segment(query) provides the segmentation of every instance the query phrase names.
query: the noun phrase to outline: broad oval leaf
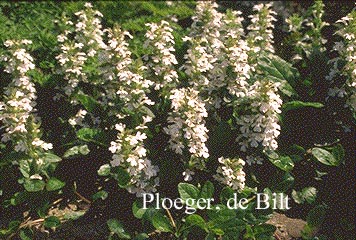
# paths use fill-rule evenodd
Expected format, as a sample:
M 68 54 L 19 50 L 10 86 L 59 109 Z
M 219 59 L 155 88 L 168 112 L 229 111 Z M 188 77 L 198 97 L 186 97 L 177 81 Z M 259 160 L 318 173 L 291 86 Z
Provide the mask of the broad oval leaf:
M 64 187 L 65 186 L 65 182 L 63 182 L 56 178 L 53 177 L 49 179 L 46 185 L 46 190 L 49 191 L 53 191 L 58 190 Z
M 117 234 L 120 239 L 131 239 L 130 235 L 125 231 L 121 222 L 120 222 L 116 219 L 109 219 L 107 222 L 108 227 L 110 231 L 116 234 Z
M 276 166 L 282 170 L 287 172 L 292 170 L 294 167 L 294 163 L 292 159 L 288 156 L 279 156 L 276 158 L 269 158 L 270 162 L 271 162 Z
M 107 192 L 103 190 L 102 190 L 100 191 L 99 191 L 92 196 L 93 201 L 95 201 L 99 199 L 105 200 L 108 196 L 108 192 Z
M 105 164 L 101 166 L 98 171 L 97 170 L 99 176 L 106 176 L 110 175 L 111 170 L 111 166 L 109 164 Z
M 152 223 L 155 228 L 160 231 L 165 232 L 172 232 L 172 227 L 170 222 L 168 218 L 164 215 L 159 212 L 158 212 L 153 216 L 152 221 Z
M 25 179 L 24 186 L 25 190 L 29 192 L 37 192 L 43 190 L 46 184 L 45 183 L 43 180 L 33 179 Z
M 98 109 L 99 109 L 100 105 L 94 98 L 88 95 L 84 94 L 77 94 L 76 97 L 80 102 L 86 109 L 89 112 L 93 112 Z
M 340 160 L 339 162 L 338 159 L 335 158 L 333 154 L 326 150 L 321 148 L 316 147 L 312 149 L 312 155 L 320 162 L 326 165 L 333 166 L 337 166 L 340 164 Z
M 200 216 L 196 214 L 192 214 L 192 215 L 187 216 L 185 220 L 185 223 L 191 227 L 196 226 L 200 227 L 202 229 L 206 228 L 205 227 L 205 223 L 204 219 Z
M 118 167 L 115 176 L 118 182 L 118 185 L 123 188 L 127 186 L 129 183 L 131 179 L 131 177 L 129 173 L 124 169 L 120 167 Z
M 262 71 L 264 75 L 268 76 L 269 79 L 276 82 L 280 82 L 281 84 L 280 90 L 285 94 L 289 96 L 297 94 L 293 88 L 294 88 L 299 77 L 299 73 L 297 69 L 292 66 L 292 65 L 281 58 L 275 55 L 269 54 L 271 55 L 263 54 L 258 60 L 258 68 Z
M 58 156 L 54 154 L 50 153 L 42 153 L 44 154 L 40 157 L 42 158 L 47 162 L 53 163 L 60 162 L 62 159 Z
M 147 209 L 144 209 L 142 204 L 143 203 L 137 200 L 133 203 L 132 207 L 132 211 L 134 216 L 139 219 L 142 219 L 143 215 L 146 213 Z
M 214 187 L 213 183 L 212 183 L 209 181 L 207 181 L 203 186 L 200 193 L 200 198 L 209 199 L 213 197 L 214 191 Z
M 178 191 L 180 195 L 180 196 L 184 202 L 188 199 L 191 198 L 193 199 L 197 199 L 199 195 L 199 189 L 193 185 L 188 183 L 179 183 L 178 186 Z

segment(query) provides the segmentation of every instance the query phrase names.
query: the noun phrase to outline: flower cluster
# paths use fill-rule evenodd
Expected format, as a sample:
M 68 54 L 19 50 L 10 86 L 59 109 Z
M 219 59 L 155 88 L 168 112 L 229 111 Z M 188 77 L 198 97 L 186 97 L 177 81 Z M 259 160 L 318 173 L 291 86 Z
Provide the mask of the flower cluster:
M 280 108 L 282 104 L 282 101 L 280 97 L 277 93 L 279 84 L 270 82 L 266 80 L 262 81 L 256 81 L 251 87 L 244 101 L 246 106 L 243 112 L 236 121 L 240 126 L 240 134 L 236 139 L 241 147 L 241 151 L 246 152 L 250 147 L 255 148 L 259 147 L 261 143 L 263 150 L 276 150 L 278 146 L 276 139 L 280 133 L 280 126 L 278 123 L 278 115 L 281 111 Z
M 189 42 L 190 47 L 184 57 L 186 61 L 184 66 L 185 72 L 190 78 L 192 87 L 200 92 L 204 97 L 204 101 L 206 98 L 211 106 L 219 107 L 221 100 L 211 93 L 224 86 L 225 72 L 225 68 L 223 65 L 225 55 L 223 51 L 224 45 L 221 40 L 220 31 L 222 24 L 222 14 L 217 11 L 217 3 L 209 1 L 201 1 L 197 3 L 195 14 L 196 12 L 196 15 L 192 17 L 193 21 L 190 34 L 182 40 Z
M 230 187 L 234 190 L 239 190 L 237 191 L 244 189 L 245 185 L 245 173 L 243 170 L 243 166 L 245 165 L 245 161 L 241 159 L 233 159 L 221 157 L 218 159 L 219 163 L 223 166 L 219 166 L 216 172 L 218 173 L 213 177 L 217 180 L 217 181 Z
M 145 25 L 150 28 L 145 35 L 147 39 L 144 44 L 145 48 L 151 49 L 151 53 L 145 56 L 145 60 L 150 60 L 147 64 L 148 69 L 153 73 L 154 81 L 154 89 L 160 91 L 163 96 L 168 96 L 171 89 L 175 88 L 177 84 L 178 80 L 178 75 L 174 68 L 174 65 L 178 64 L 174 54 L 175 51 L 174 46 L 175 42 L 172 34 L 173 30 L 170 26 L 169 22 L 162 20 L 159 24 L 155 23 L 149 23 Z
M 138 112 L 145 113 L 144 106 L 147 105 L 153 105 L 154 103 L 148 98 L 146 94 L 149 90 L 149 87 L 153 85 L 152 81 L 143 78 L 141 72 L 147 69 L 146 67 L 142 66 L 138 69 L 134 69 L 133 63 L 131 57 L 131 53 L 128 48 L 128 44 L 125 40 L 125 36 L 132 36 L 127 32 L 122 31 L 119 27 L 114 27 L 116 28 L 105 30 L 108 31 L 109 43 L 106 52 L 108 69 L 101 69 L 102 75 L 108 78 L 104 86 L 106 92 L 110 99 L 119 99 L 125 109 Z M 124 118 L 128 114 L 121 113 L 119 118 Z
M 311 45 L 311 49 L 315 48 L 319 48 L 320 51 L 325 51 L 326 49 L 323 45 L 328 41 L 323 37 L 321 32 L 324 27 L 330 25 L 322 20 L 324 13 L 324 9 L 325 5 L 322 0 L 317 0 L 311 8 L 311 15 L 312 17 L 307 20 L 306 25 L 308 27 L 310 27 L 311 31 L 307 32 L 307 33 L 304 37 L 303 41 L 309 42 L 309 45 Z M 308 53 L 308 51 L 305 52 Z
M 273 3 L 262 3 L 260 4 L 254 5 L 253 10 L 256 11 L 256 14 L 248 16 L 251 18 L 251 24 L 247 28 L 249 31 L 247 35 L 247 39 L 248 45 L 251 49 L 249 53 L 250 57 L 250 64 L 256 64 L 257 58 L 260 52 L 265 51 L 269 52 L 274 53 L 273 40 L 274 36 L 273 35 L 274 23 L 276 20 L 275 16 L 276 12 L 271 9 Z
M 107 33 L 108 39 L 107 48 L 102 53 L 100 57 L 102 58 L 101 62 L 104 63 L 98 68 L 103 82 L 102 86 L 103 90 L 103 93 L 101 97 L 101 102 L 110 107 L 109 111 L 109 115 L 115 115 L 119 112 L 114 106 L 120 102 L 125 105 L 126 108 L 132 110 L 139 108 L 146 104 L 150 105 L 154 104 L 147 98 L 145 91 L 146 92 L 150 86 L 154 83 L 145 79 L 141 75 L 136 73 L 131 70 L 133 67 L 133 62 L 131 58 L 131 53 L 128 47 L 129 45 L 125 39 L 125 37 L 133 38 L 132 37 L 129 32 L 124 31 L 123 32 L 119 26 L 114 26 L 114 29 L 107 29 L 103 30 Z M 144 66 L 140 69 L 144 70 Z
M 43 164 L 43 160 L 39 159 L 37 153 L 52 149 L 52 143 L 47 143 L 40 139 L 41 134 L 39 127 L 40 125 L 35 117 L 36 91 L 34 85 L 31 81 L 30 77 L 27 76 L 29 70 L 34 69 L 33 59 L 30 54 L 26 51 L 24 47 L 32 43 L 30 40 L 21 40 L 19 41 L 7 40 L 4 45 L 8 48 L 7 54 L 1 56 L 0 60 L 6 62 L 5 71 L 6 72 L 12 75 L 13 79 L 5 89 L 4 102 L 0 102 L 0 120 L 3 124 L 2 128 L 6 128 L 1 140 L 3 142 L 13 142 L 15 152 L 22 152 L 31 157 L 35 164 L 39 165 L 39 166 Z
M 356 50 L 356 46 L 355 42 L 356 38 L 355 32 L 356 26 L 356 11 L 352 11 L 351 13 L 336 22 L 342 25 L 336 33 L 343 38 L 343 41 L 338 42 L 337 41 L 333 49 L 339 53 L 339 57 L 331 60 L 332 66 L 331 72 L 327 78 L 328 80 L 333 81 L 336 76 L 341 73 L 347 77 L 345 86 L 339 87 L 334 87 L 329 89 L 329 96 L 336 96 L 341 97 L 348 96 L 347 103 L 354 112 L 356 111 Z M 342 60 L 347 62 L 340 71 L 339 69 L 341 64 L 340 63 Z
M 118 121 L 122 121 L 126 118 L 130 118 L 132 113 L 141 119 L 132 120 L 129 128 L 125 124 L 119 123 L 114 126 L 118 132 L 116 140 L 111 142 L 111 146 L 109 149 L 113 154 L 111 165 L 114 168 L 119 166 L 126 170 L 131 176 L 131 180 L 127 190 L 139 196 L 146 192 L 156 191 L 159 179 L 156 177 L 158 172 L 158 167 L 153 165 L 146 155 L 147 151 L 144 146 L 143 142 L 147 137 L 144 132 L 147 128 L 146 124 L 152 120 L 146 106 L 155 104 L 147 97 L 146 93 L 153 82 L 145 79 L 137 72 L 133 71 L 131 56 L 125 36 L 130 36 L 128 32 L 124 32 L 117 26 L 112 29 L 107 30 L 109 39 L 106 54 L 108 68 L 101 68 L 102 75 L 107 77 L 105 87 L 109 100 L 112 101 L 118 100 L 121 105 L 121 109 L 117 109 L 117 106 L 110 104 L 112 108 L 111 112 L 117 116 Z M 141 66 L 141 71 L 145 70 Z
M 208 130 L 205 126 L 205 119 L 207 115 L 204 102 L 199 98 L 199 92 L 191 88 L 173 89 L 170 98 L 172 101 L 172 112 L 170 112 L 167 120 L 169 124 L 164 130 L 169 136 L 170 134 L 169 147 L 176 153 L 182 155 L 183 153 L 183 149 L 187 149 L 191 155 L 189 166 L 190 171 L 192 168 L 203 169 L 205 165 L 205 161 L 209 156 L 208 150 L 205 144 L 208 138 L 207 134 Z M 186 180 L 191 180 L 192 171 L 185 172 Z M 186 173 L 191 172 L 191 175 Z
M 302 17 L 296 14 L 289 17 L 286 21 L 289 27 L 289 31 L 294 35 L 296 39 L 294 45 L 296 52 L 292 59 L 293 61 L 301 60 L 304 52 L 308 58 L 316 48 L 320 51 L 325 51 L 326 49 L 324 45 L 327 41 L 322 35 L 321 31 L 324 27 L 330 25 L 322 20 L 324 13 L 324 4 L 321 0 L 317 0 L 310 8 L 307 13 L 307 17 Z M 304 30 L 305 34 L 302 33 Z
M 115 128 L 118 131 L 117 140 L 111 142 L 111 146 L 109 149 L 113 154 L 112 160 L 110 163 L 113 168 L 118 167 L 122 167 L 130 174 L 131 178 L 129 185 L 126 189 L 131 193 L 136 193 L 137 196 L 141 196 L 144 193 L 156 191 L 156 187 L 159 182 L 159 178 L 155 178 L 158 172 L 158 167 L 151 164 L 151 161 L 147 159 L 147 151 L 144 147 L 143 141 L 148 137 L 142 131 L 147 128 L 144 124 L 152 120 L 149 118 L 145 118 L 142 124 L 132 129 L 127 128 L 125 124 L 116 124 Z M 120 173 L 114 173 L 114 177 L 118 178 Z
M 70 96 L 75 90 L 80 82 L 87 82 L 88 78 L 87 74 L 83 70 L 84 64 L 89 60 L 98 55 L 98 50 L 107 48 L 103 40 L 103 32 L 100 19 L 103 15 L 98 11 L 93 11 L 91 3 L 85 3 L 85 10 L 75 13 L 78 19 L 76 24 L 66 18 L 63 19 L 64 23 L 71 28 L 64 30 L 64 33 L 57 37 L 58 42 L 61 43 L 60 49 L 60 53 L 56 58 L 62 68 L 61 73 L 64 73 L 64 79 L 69 82 L 64 89 L 66 95 Z M 71 35 L 74 35 L 74 39 L 71 39 Z
M 158 170 L 147 157 L 143 141 L 146 137 L 145 132 L 147 128 L 146 124 L 152 120 L 151 113 L 147 106 L 155 104 L 146 95 L 153 82 L 142 77 L 142 73 L 147 67 L 136 67 L 132 59 L 125 37 L 133 37 L 127 32 L 121 30 L 119 26 L 108 29 L 102 30 L 100 19 L 102 16 L 100 12 L 93 10 L 91 3 L 85 3 L 85 10 L 77 12 L 78 21 L 72 31 L 66 30 L 64 34 L 59 36 L 58 40 L 63 43 L 61 47 L 62 53 L 57 57 L 63 70 L 64 78 L 70 82 L 65 89 L 66 94 L 72 97 L 72 103 L 76 103 L 76 98 L 73 94 L 79 82 L 90 84 L 94 90 L 90 97 L 94 99 L 106 109 L 109 116 L 117 116 L 117 122 L 115 127 L 118 132 L 116 140 L 112 142 L 109 150 L 114 154 L 111 163 L 111 170 L 114 177 L 120 174 L 115 167 L 119 167 L 129 173 L 131 177 L 130 182 L 126 188 L 129 192 L 140 195 L 144 192 L 155 191 L 158 181 L 157 174 Z M 87 111 L 80 109 L 76 115 L 69 119 L 69 123 L 74 126 L 91 127 L 84 121 L 91 118 L 94 124 L 101 121 L 98 117 Z M 95 68 L 95 70 L 87 73 L 83 71 L 84 67 Z M 71 41 L 68 36 L 75 36 Z M 103 40 L 104 36 L 107 37 L 107 42 Z
M 243 14 L 239 11 L 227 11 L 222 20 L 223 23 L 222 28 L 222 40 L 225 46 L 225 50 L 227 55 L 226 60 L 231 67 L 232 65 L 233 72 L 236 74 L 231 74 L 231 77 L 228 73 L 226 76 L 227 88 L 230 94 L 234 96 L 240 97 L 244 97 L 248 89 L 248 84 L 246 80 L 250 78 L 250 66 L 248 62 L 248 53 L 250 49 L 248 46 L 247 42 L 243 39 L 244 35 L 244 30 L 242 24 L 243 18 L 239 15 Z

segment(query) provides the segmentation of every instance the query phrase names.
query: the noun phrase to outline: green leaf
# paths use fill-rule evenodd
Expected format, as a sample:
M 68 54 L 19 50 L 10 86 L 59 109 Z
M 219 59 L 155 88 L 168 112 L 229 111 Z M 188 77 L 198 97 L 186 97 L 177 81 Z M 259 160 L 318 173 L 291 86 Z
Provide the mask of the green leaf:
M 292 192 L 292 197 L 294 201 L 298 204 L 302 204 L 304 201 L 304 200 L 301 195 L 299 191 L 298 193 L 297 191 L 293 189 Z
M 209 233 L 205 238 L 205 240 L 216 240 L 215 235 L 213 233 Z
M 342 145 L 341 144 L 337 144 L 334 148 L 333 146 L 332 153 L 334 157 L 338 163 L 344 163 L 345 151 Z
M 85 144 L 86 145 L 79 146 L 75 146 L 69 149 L 64 153 L 63 157 L 66 158 L 81 154 L 82 155 L 87 155 L 90 151 L 87 145 Z
M 44 222 L 44 226 L 48 228 L 57 227 L 61 224 L 61 223 L 58 217 L 54 216 L 50 216 L 46 218 Z
M 129 173 L 124 169 L 120 167 L 116 168 L 117 170 L 117 174 L 115 174 L 115 176 L 118 182 L 118 185 L 123 188 L 127 186 L 129 183 L 131 179 L 131 177 Z
M 69 149 L 63 154 L 63 158 L 66 158 L 80 154 L 79 153 L 79 147 L 77 146 L 75 146 Z
M 26 154 L 22 152 L 11 152 L 8 154 L 3 157 L 2 157 L 1 161 L 4 162 L 9 162 L 16 161 L 25 160 L 25 161 L 30 159 L 30 157 Z
M 10 199 L 8 203 L 10 204 L 5 206 L 7 206 L 11 205 L 14 206 L 18 205 L 24 202 L 28 199 L 29 195 L 30 194 L 26 191 L 21 191 L 23 192 L 16 192 Z
M 92 113 L 93 112 L 98 109 L 99 109 L 100 105 L 98 101 L 97 101 L 92 97 L 88 95 L 84 94 L 77 94 L 76 97 L 79 101 L 86 109 L 87 111 Z
M 148 209 L 143 209 L 143 206 L 141 201 L 136 200 L 133 204 L 132 207 L 132 211 L 134 216 L 139 219 L 142 219 L 143 216 L 147 210 Z
M 60 162 L 62 159 L 58 156 L 54 154 L 50 153 L 43 153 L 41 157 L 42 158 L 46 161 L 44 162 L 57 163 L 55 162 Z
M 301 146 L 296 144 L 291 145 L 288 149 L 288 153 L 291 155 L 301 155 L 305 154 L 306 150 Z
M 155 116 L 153 112 L 147 107 L 145 106 L 141 106 L 140 108 L 144 113 L 152 118 L 155 118 Z
M 270 162 L 282 170 L 287 172 L 292 170 L 294 167 L 294 163 L 292 159 L 288 156 L 278 156 L 278 155 L 275 157 L 269 157 Z
M 216 223 L 220 223 L 231 220 L 232 219 L 236 217 L 236 213 L 233 209 L 229 209 L 226 205 L 218 204 L 219 205 L 215 205 L 211 210 L 208 211 L 209 220 L 210 218 L 210 225 L 212 221 L 216 226 Z
M 111 166 L 109 164 L 105 164 L 101 166 L 98 171 L 98 175 L 101 176 L 106 176 L 110 175 L 111 171 Z
M 233 198 L 235 192 L 232 188 L 228 187 L 225 187 L 221 190 L 220 195 L 220 200 L 222 203 L 226 203 L 230 198 Z
M 30 165 L 28 160 L 19 160 L 19 167 L 20 171 L 25 178 L 29 178 L 30 176 L 30 172 L 31 170 Z
M 257 238 L 258 239 L 262 239 L 264 237 L 273 236 L 274 232 L 276 231 L 276 227 L 270 224 L 263 224 L 253 227 L 253 229 L 254 233 Z
M 321 148 L 316 147 L 312 149 L 312 155 L 320 162 L 326 165 L 331 166 L 338 166 L 340 163 L 340 159 L 336 159 L 333 154 L 326 150 Z
M 109 219 L 107 222 L 107 224 L 109 228 L 110 231 L 118 235 L 119 238 L 124 239 L 131 239 L 130 235 L 127 233 L 125 231 L 122 224 L 116 219 Z
M 180 197 L 185 203 L 186 201 L 186 200 L 190 198 L 195 199 L 197 199 L 199 195 L 199 189 L 193 185 L 188 183 L 179 183 L 178 186 L 178 191 L 180 195 Z
M 282 83 L 280 90 L 285 94 L 289 96 L 296 94 L 295 90 L 292 88 L 296 86 L 296 82 L 299 77 L 299 73 L 297 69 L 292 66 L 292 65 L 281 58 L 277 56 L 272 54 L 268 55 L 264 54 L 258 60 L 258 67 L 263 73 L 269 79 L 273 81 Z
M 76 134 L 79 139 L 86 141 L 96 138 L 94 137 L 99 134 L 100 131 L 98 129 L 82 128 L 78 130 Z
M 294 177 L 288 172 L 286 172 L 281 179 L 273 179 L 273 180 L 278 182 L 274 184 L 272 188 L 273 188 L 274 191 L 280 192 L 284 192 L 288 190 L 294 183 Z
M 21 223 L 20 221 L 14 220 L 10 222 L 8 226 L 9 230 L 12 231 L 18 229 Z
M 314 202 L 317 196 L 317 189 L 313 187 L 309 187 L 302 189 L 301 193 L 303 198 L 304 199 L 310 204 Z
M 84 144 L 86 145 L 79 146 L 79 153 L 83 155 L 85 155 L 89 154 L 90 150 L 88 147 L 88 145 Z
M 211 228 L 210 231 L 219 236 L 221 236 L 225 234 L 225 232 L 220 228 Z
M 294 110 L 306 107 L 321 108 L 325 106 L 321 103 L 317 102 L 309 102 L 295 101 L 291 101 L 286 103 L 285 102 L 282 106 L 282 109 L 284 112 L 292 110 Z
M 46 184 L 45 183 L 43 180 L 33 179 L 25 179 L 24 186 L 25 190 L 29 192 L 35 192 L 43 190 Z
M 164 215 L 159 212 L 158 212 L 153 216 L 152 221 L 152 223 L 155 228 L 160 231 L 165 232 L 172 232 L 172 227 L 170 222 L 168 218 Z
M 64 187 L 65 186 L 65 182 L 63 182 L 56 178 L 53 177 L 49 179 L 46 185 L 46 190 L 49 191 L 53 191 L 58 190 Z
M 108 196 L 108 192 L 107 192 L 103 190 L 99 191 L 92 196 L 93 201 L 100 199 L 105 200 Z
M 305 202 L 306 201 L 310 204 L 312 204 L 315 200 L 317 196 L 317 189 L 313 187 L 305 187 L 307 188 L 303 188 L 300 192 L 298 192 L 294 190 L 292 192 L 292 196 L 294 200 L 296 203 L 301 204 Z
M 185 223 L 191 227 L 193 226 L 197 226 L 201 228 L 201 229 L 205 229 L 205 223 L 204 219 L 200 216 L 196 214 L 194 214 L 187 216 L 185 219 Z
M 244 239 L 254 239 L 254 240 L 256 239 L 253 231 L 251 226 L 250 225 L 246 225 L 246 233 L 244 235 Z
M 207 181 L 203 186 L 200 193 L 200 198 L 209 199 L 213 197 L 214 191 L 214 185 L 209 181 Z
M 157 212 L 161 212 L 157 209 L 152 207 L 148 207 L 150 208 L 147 208 L 145 213 L 143 214 L 142 219 L 145 221 L 153 223 L 152 222 L 153 217 Z M 140 206 L 139 204 L 138 206 Z
M 323 172 L 316 170 L 315 170 L 317 175 L 318 176 L 314 178 L 317 180 L 322 180 L 322 177 L 328 174 L 327 172 Z
M 137 235 L 134 237 L 134 240 L 144 240 L 149 239 L 149 235 L 145 233 L 141 233 Z

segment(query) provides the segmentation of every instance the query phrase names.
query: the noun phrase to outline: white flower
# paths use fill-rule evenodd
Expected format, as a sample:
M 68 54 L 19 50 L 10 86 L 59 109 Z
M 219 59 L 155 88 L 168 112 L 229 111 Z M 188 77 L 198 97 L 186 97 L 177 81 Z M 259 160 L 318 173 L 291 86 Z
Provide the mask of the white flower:
M 354 113 L 356 110 L 356 52 L 355 37 L 354 30 L 356 26 L 356 20 L 353 16 L 353 11 L 350 14 L 338 21 L 342 24 L 339 29 L 336 33 L 343 38 L 343 42 L 335 42 L 334 50 L 338 52 L 339 56 L 331 60 L 330 63 L 333 63 L 329 76 L 327 76 L 327 80 L 331 81 L 331 84 L 335 85 L 334 78 L 340 74 L 346 76 L 346 81 L 344 85 L 339 87 L 335 86 L 329 88 L 328 95 L 330 97 L 347 97 L 346 102 L 347 105 Z M 341 70 L 340 64 L 341 66 L 346 59 L 346 63 Z
M 209 109 L 213 107 L 220 107 L 221 100 L 219 96 L 211 93 L 225 87 L 225 68 L 224 64 L 225 56 L 225 47 L 221 37 L 220 32 L 222 25 L 222 18 L 223 14 L 217 11 L 217 3 L 209 1 L 198 1 L 193 19 L 189 36 L 183 39 L 189 43 L 189 48 L 184 57 L 186 61 L 182 68 L 184 69 L 186 74 L 190 77 L 190 84 L 195 90 L 199 91 L 206 101 L 207 102 L 206 107 Z
M 217 174 L 214 175 L 214 178 L 221 183 L 231 187 L 234 190 L 238 190 L 238 191 L 242 190 L 245 186 L 245 172 L 243 171 L 243 167 L 246 163 L 241 159 L 234 159 L 219 157 L 218 161 L 221 165 L 216 170 Z
M 86 115 L 87 115 L 87 111 L 82 109 L 80 109 L 75 116 L 70 118 L 68 121 L 70 125 L 74 126 L 79 125 L 79 126 L 83 126 L 83 127 L 87 125 L 83 123 L 83 121 Z
M 32 145 L 34 146 L 43 148 L 44 150 L 48 150 L 53 148 L 53 145 L 50 143 L 45 143 L 44 141 L 39 139 L 40 138 L 36 138 L 32 141 Z
M 30 77 L 27 76 L 28 71 L 35 68 L 32 57 L 23 47 L 26 45 L 31 44 L 31 40 L 21 40 L 19 41 L 7 40 L 4 45 L 8 48 L 4 56 L 0 56 L 0 60 L 5 61 L 5 71 L 12 75 L 12 80 L 6 88 L 5 86 L 4 97 L 5 102 L 0 102 L 0 120 L 5 130 L 1 137 L 1 141 L 6 142 L 12 142 L 15 151 L 24 153 L 32 157 L 28 160 L 20 160 L 27 161 L 30 165 L 35 164 L 37 172 L 30 176 L 31 179 L 43 179 L 40 175 L 44 171 L 43 167 L 45 159 L 38 157 L 40 153 L 53 148 L 52 143 L 47 143 L 40 139 L 40 132 L 38 118 L 34 114 L 36 111 L 35 107 L 36 91 Z M 19 164 L 19 160 L 15 160 L 12 164 Z
M 99 52 L 107 47 L 103 40 L 104 31 L 103 33 L 100 17 L 102 17 L 101 13 L 92 9 L 91 3 L 85 3 L 85 10 L 75 13 L 78 19 L 75 25 L 76 32 L 66 30 L 61 34 L 57 36 L 57 40 L 61 43 L 60 48 L 62 52 L 56 57 L 62 68 L 60 72 L 64 74 L 64 79 L 68 81 L 68 85 L 63 88 L 66 95 L 71 96 L 80 82 L 87 82 L 87 75 L 82 70 L 82 68 L 90 57 L 95 57 Z M 68 39 L 71 34 L 74 35 L 74 41 Z M 72 21 L 64 20 L 69 25 L 73 25 Z
M 280 127 L 278 123 L 278 115 L 281 111 L 282 100 L 278 94 L 278 84 L 265 80 L 263 81 L 256 81 L 250 88 L 246 95 L 245 101 L 247 107 L 242 111 L 250 113 L 241 115 L 237 120 L 237 122 L 240 126 L 240 133 L 236 140 L 241 147 L 240 150 L 246 152 L 250 147 L 255 148 L 262 145 L 264 150 L 275 150 L 278 148 L 278 144 L 276 140 L 280 133 Z
M 160 93 L 164 96 L 168 95 L 171 89 L 175 88 L 178 81 L 178 75 L 173 66 L 178 63 L 175 57 L 174 52 L 175 51 L 174 46 L 175 42 L 172 34 L 173 30 L 167 21 L 162 20 L 159 24 L 154 23 L 150 23 L 146 24 L 150 29 L 145 33 L 146 39 L 144 46 L 153 52 L 143 58 L 149 60 L 147 64 L 148 69 L 150 73 L 155 75 L 154 89 L 159 90 L 161 89 Z
M 167 120 L 169 124 L 164 130 L 166 134 L 170 135 L 169 148 L 179 154 L 183 154 L 183 149 L 187 149 L 191 155 L 190 166 L 200 169 L 204 168 L 204 159 L 208 159 L 209 155 L 208 150 L 205 144 L 208 138 L 207 134 L 208 130 L 205 126 L 205 117 L 207 117 L 207 113 L 204 102 L 199 98 L 199 92 L 191 88 L 172 89 L 170 97 L 172 101 L 172 112 L 170 112 Z
M 43 179 L 42 176 L 41 176 L 38 174 L 33 174 L 35 175 L 31 175 L 30 178 L 31 179 L 42 180 Z
M 114 154 L 112 158 L 113 159 L 110 163 L 112 167 L 116 167 L 121 165 L 124 161 L 123 156 L 121 155 Z
M 15 145 L 14 150 L 17 152 L 25 152 L 29 149 L 28 148 L 24 142 L 22 141 L 20 141 Z
M 247 35 L 247 39 L 248 45 L 252 50 L 249 55 L 250 59 L 249 61 L 252 65 L 256 65 L 257 58 L 260 51 L 263 50 L 269 52 L 274 53 L 273 40 L 273 35 L 274 23 L 276 20 L 275 16 L 276 12 L 271 9 L 273 3 L 262 3 L 254 6 L 253 9 L 256 13 L 254 15 L 250 15 L 251 23 L 247 28 L 249 31 Z
M 186 169 L 182 174 L 184 178 L 184 181 L 190 181 L 192 180 L 192 176 L 196 173 L 195 172 L 188 169 Z

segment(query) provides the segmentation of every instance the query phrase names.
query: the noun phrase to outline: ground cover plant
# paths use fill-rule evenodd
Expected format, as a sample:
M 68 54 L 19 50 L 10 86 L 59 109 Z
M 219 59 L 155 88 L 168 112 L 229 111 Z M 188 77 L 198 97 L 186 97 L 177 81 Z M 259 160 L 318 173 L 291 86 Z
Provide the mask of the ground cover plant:
M 301 239 L 355 239 L 354 200 L 356 77 L 355 53 L 356 11 L 352 2 L 259 2 L 255 1 L 227 2 L 200 1 L 194 2 L 160 2 L 97 1 L 93 2 L 0 2 L 0 95 L 0 239 L 281 239 L 276 225 L 269 221 L 275 212 L 306 221 L 299 234 Z

